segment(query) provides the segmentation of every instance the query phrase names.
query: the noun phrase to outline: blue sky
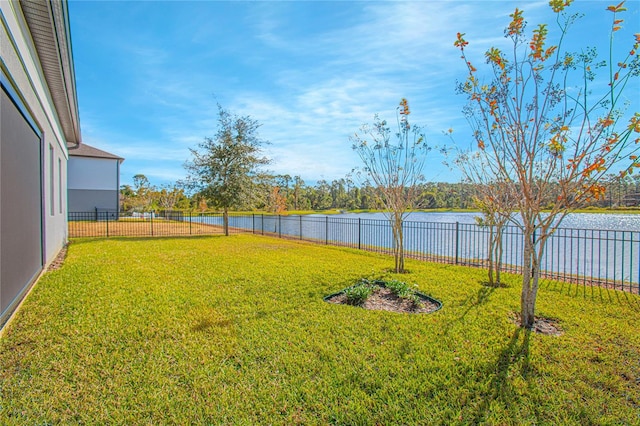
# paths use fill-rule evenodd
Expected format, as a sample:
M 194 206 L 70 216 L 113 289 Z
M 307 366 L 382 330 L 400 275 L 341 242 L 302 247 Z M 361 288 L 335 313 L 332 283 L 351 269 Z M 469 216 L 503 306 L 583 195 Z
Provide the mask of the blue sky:
M 130 184 L 135 174 L 144 174 L 157 186 L 185 178 L 184 162 L 189 158 L 189 150 L 216 131 L 216 102 L 235 114 L 249 115 L 261 123 L 260 136 L 272 143 L 264 149 L 273 162 L 268 169 L 277 174 L 299 175 L 308 183 L 342 178 L 360 164 L 348 138 L 376 114 L 393 121 L 396 107 L 402 96 L 409 100 L 412 122 L 425 127 L 428 142 L 434 146 L 452 143 L 441 133 L 452 127 L 456 143 L 463 147 L 471 146 L 470 130 L 461 112 L 465 99 L 455 93 L 455 79 L 465 79 L 465 67 L 453 45 L 457 32 L 467 33 L 468 53 L 480 65 L 483 52 L 491 46 L 507 46 L 502 33 L 515 6 L 523 9 L 531 31 L 538 22 L 552 22 L 553 16 L 546 1 L 429 1 L 422 2 L 360 1 L 69 1 L 69 8 L 83 142 L 126 158 L 121 169 L 121 183 Z M 570 9 L 586 13 L 571 35 L 585 46 L 598 46 L 604 51 L 612 15 L 603 11 L 612 1 L 577 1 Z M 460 174 L 442 165 L 442 156 L 432 151 L 425 176 L 432 181 L 459 181 Z M 640 1 L 628 1 L 624 29 L 616 35 L 631 41 L 633 33 L 640 32 Z M 630 91 L 633 111 L 638 111 L 638 81 Z

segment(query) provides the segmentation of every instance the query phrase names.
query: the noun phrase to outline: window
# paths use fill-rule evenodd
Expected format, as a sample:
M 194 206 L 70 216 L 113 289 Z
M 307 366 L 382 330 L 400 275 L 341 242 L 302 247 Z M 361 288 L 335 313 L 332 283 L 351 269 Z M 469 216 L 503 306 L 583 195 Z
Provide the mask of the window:
M 55 212 L 55 189 L 54 170 L 55 172 L 54 165 L 54 150 L 52 145 L 50 143 L 49 148 L 49 187 L 50 195 L 49 193 L 50 209 L 50 215 L 54 216 Z
M 58 197 L 59 213 L 62 214 L 63 212 L 63 189 L 62 168 L 62 161 L 59 157 L 58 160 Z

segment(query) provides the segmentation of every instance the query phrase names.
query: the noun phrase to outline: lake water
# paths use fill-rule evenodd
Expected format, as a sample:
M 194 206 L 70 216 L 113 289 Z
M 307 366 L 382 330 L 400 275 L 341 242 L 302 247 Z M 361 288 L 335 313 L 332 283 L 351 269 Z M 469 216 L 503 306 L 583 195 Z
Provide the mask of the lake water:
M 592 229 L 597 230 L 609 230 L 632 231 L 640 232 L 640 214 L 594 213 L 573 213 L 565 217 L 561 224 L 562 228 Z M 481 214 L 475 212 L 412 212 L 406 219 L 407 221 L 424 222 L 450 223 L 475 224 L 475 218 Z M 386 219 L 383 213 L 345 213 L 343 214 L 332 215 L 332 217 L 356 218 L 371 219 Z M 313 216 L 322 216 L 320 215 L 310 215 Z

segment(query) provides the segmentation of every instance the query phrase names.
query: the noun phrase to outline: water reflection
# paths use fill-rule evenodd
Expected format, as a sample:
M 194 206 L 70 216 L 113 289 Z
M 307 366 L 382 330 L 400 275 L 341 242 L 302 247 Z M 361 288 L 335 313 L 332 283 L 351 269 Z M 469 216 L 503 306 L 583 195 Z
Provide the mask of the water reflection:
M 640 231 L 640 214 L 578 213 L 573 213 L 564 218 L 561 224 L 562 228 L 570 228 L 606 230 Z M 453 223 L 457 222 L 467 224 L 475 224 L 475 218 L 481 214 L 474 212 L 413 212 L 407 218 L 408 221 L 422 222 Z M 384 213 L 345 213 L 343 214 L 332 215 L 332 217 L 356 218 L 369 219 L 385 219 Z

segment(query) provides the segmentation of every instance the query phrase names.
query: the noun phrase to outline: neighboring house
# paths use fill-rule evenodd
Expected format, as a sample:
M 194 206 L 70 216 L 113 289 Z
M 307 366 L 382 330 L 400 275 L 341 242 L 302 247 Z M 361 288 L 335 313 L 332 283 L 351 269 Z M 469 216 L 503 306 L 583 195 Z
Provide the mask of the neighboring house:
M 79 145 L 81 141 L 67 2 L 59 0 L 30 0 L 14 1 L 0 0 L 0 260 L 0 327 L 4 324 L 48 264 L 52 262 L 67 242 L 67 145 Z
M 68 212 L 108 212 L 116 217 L 120 209 L 119 180 L 120 163 L 125 159 L 85 144 L 81 144 L 77 148 L 69 148 L 68 177 Z

